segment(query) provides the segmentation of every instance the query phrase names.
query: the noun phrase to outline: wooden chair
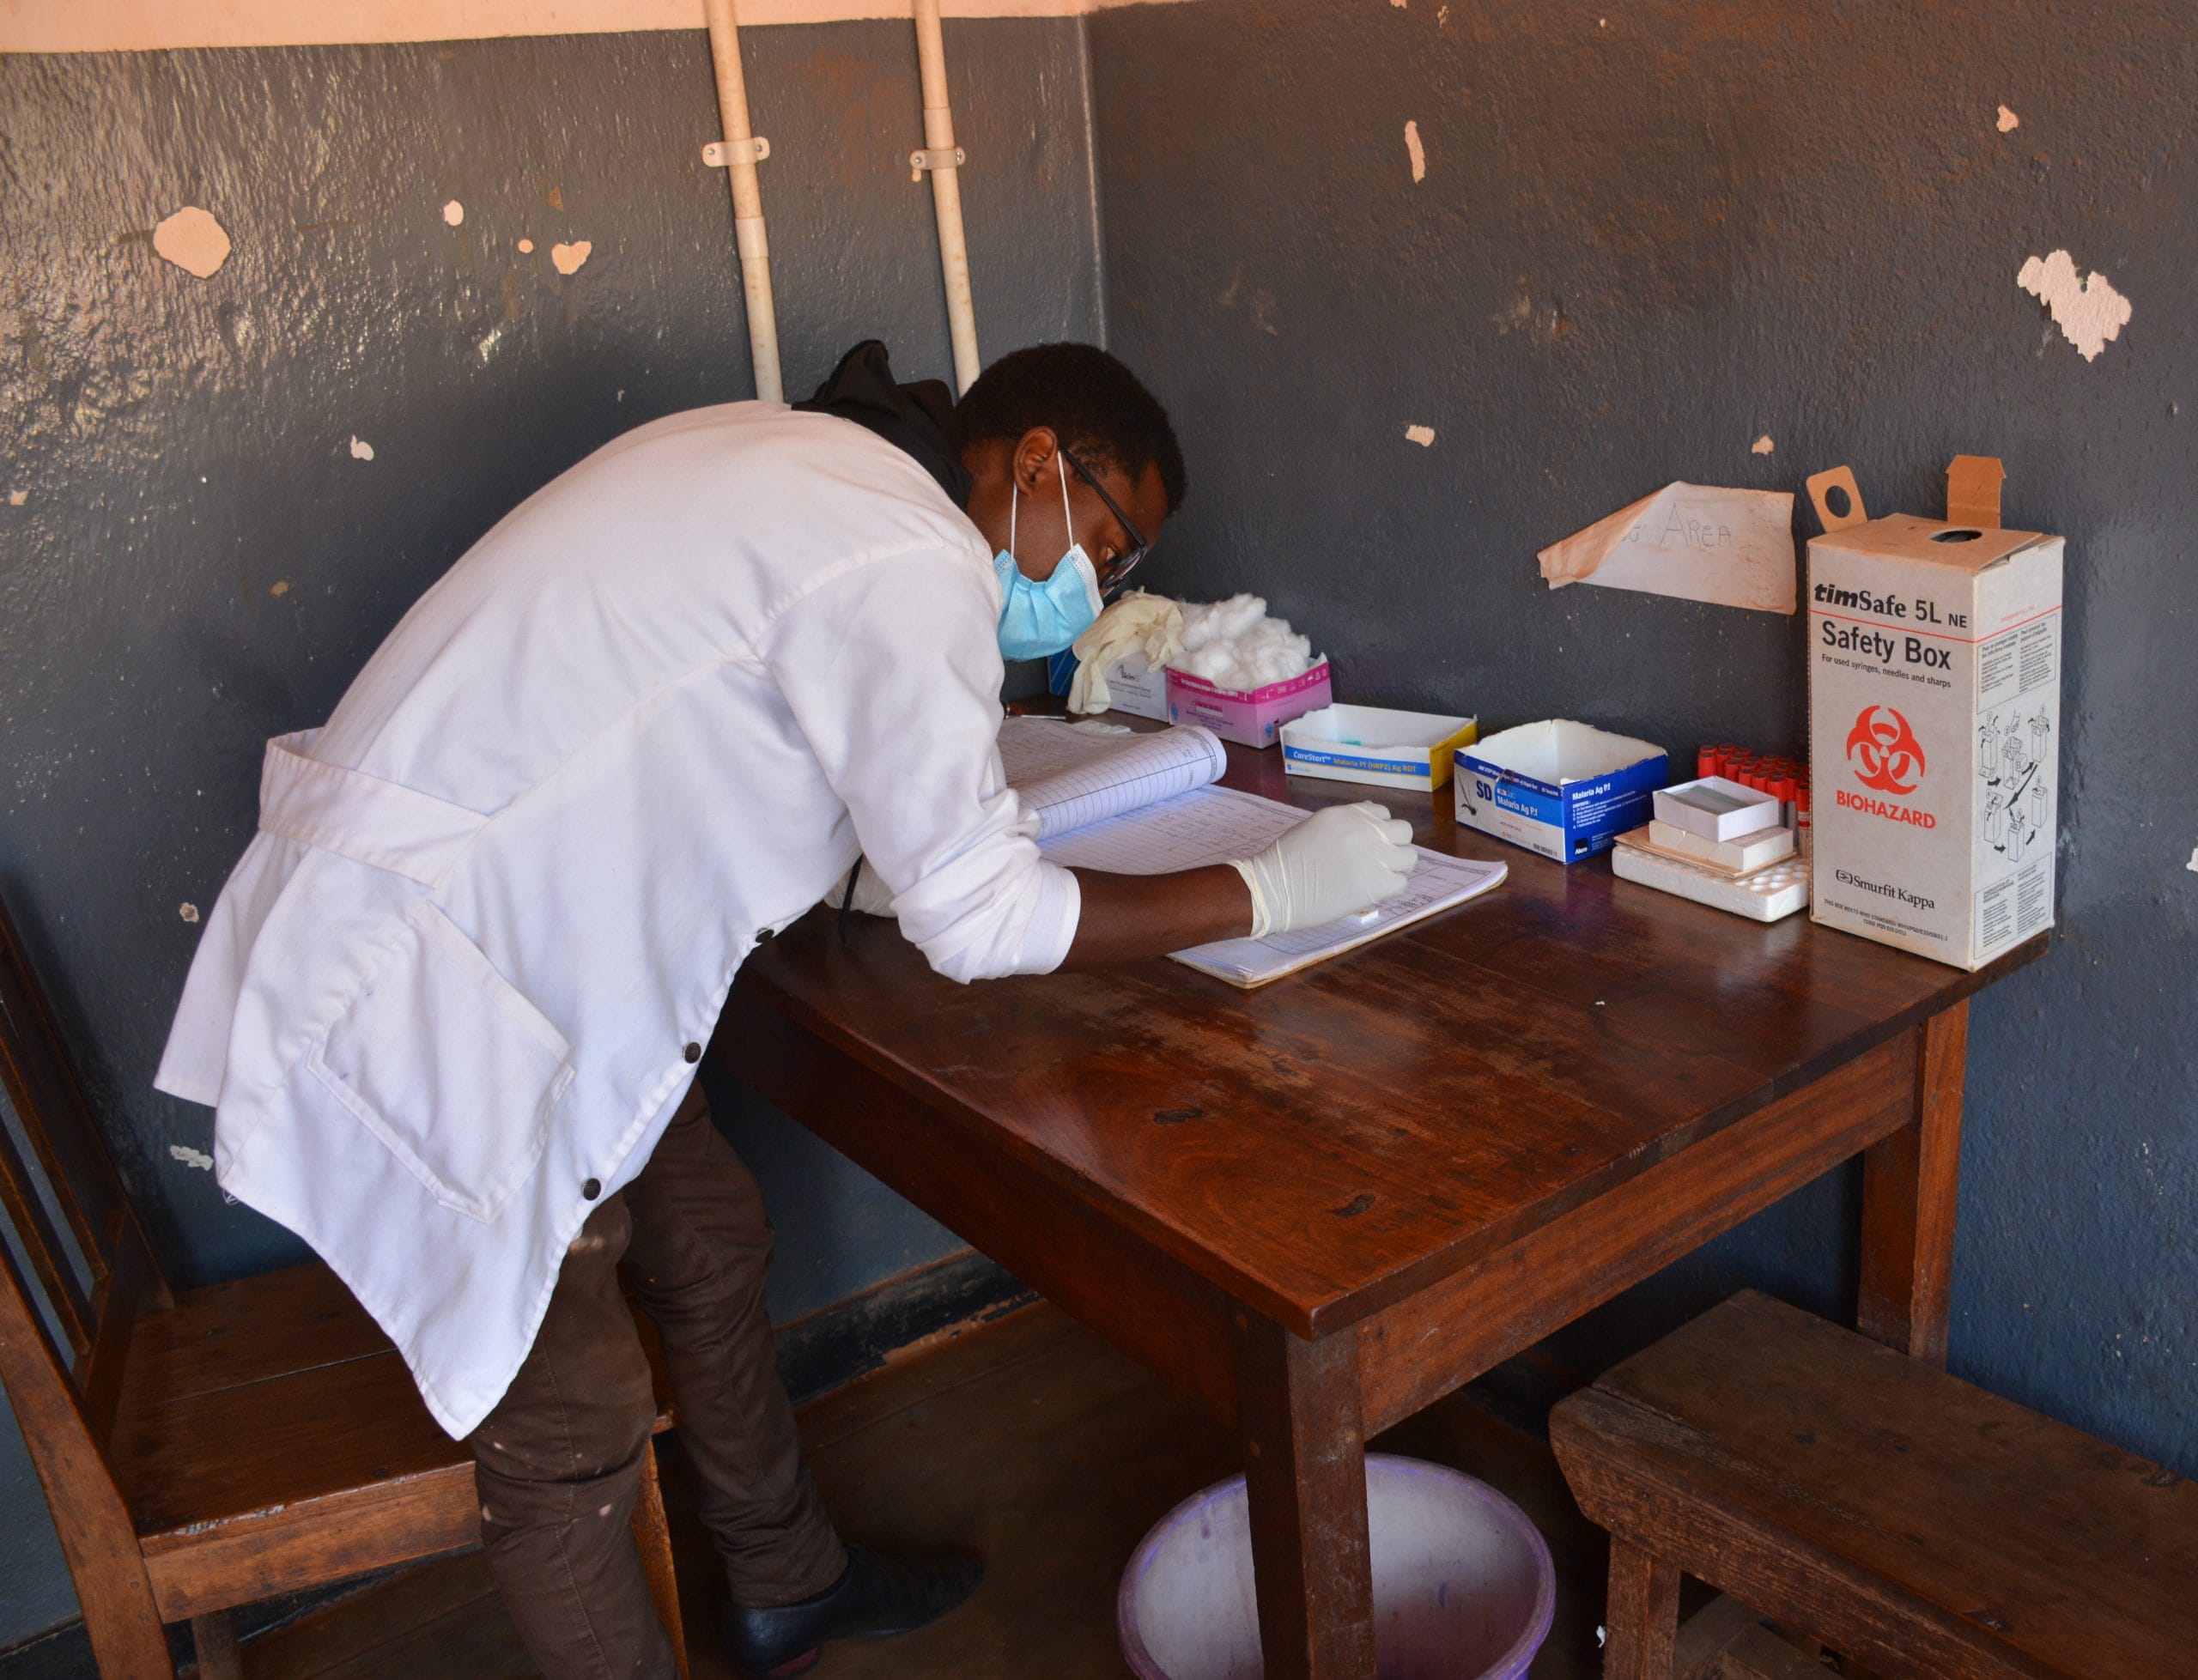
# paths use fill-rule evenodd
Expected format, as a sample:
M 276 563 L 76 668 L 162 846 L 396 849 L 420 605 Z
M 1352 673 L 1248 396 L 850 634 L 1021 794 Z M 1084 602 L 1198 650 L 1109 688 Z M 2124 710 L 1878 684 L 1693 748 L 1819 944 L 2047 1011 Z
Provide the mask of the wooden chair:
M 14 927 L 0 908 L 0 1083 L 30 1150 L 0 1125 L 0 1204 L 29 1258 L 29 1278 L 0 1244 L 0 1374 L 50 1506 L 101 1674 L 113 1680 L 173 1676 L 165 1622 L 190 1621 L 202 1675 L 218 1680 L 239 1673 L 231 1608 L 477 1544 L 478 1505 L 471 1454 L 430 1419 L 397 1351 L 325 1265 L 313 1264 L 178 1295 L 168 1288 L 104 1145 Z M 662 1498 L 650 1452 L 632 1522 L 657 1605 L 685 1677 L 684 1643 Z M 660 1347 L 647 1318 L 638 1319 L 657 1379 L 658 1434 L 671 1426 Z
M 1551 1440 L 1576 1500 L 1612 1535 L 1606 1680 L 1666 1680 L 1672 1675 L 1680 1576 L 1689 1574 L 1888 1680 L 2123 1680 L 2198 1673 L 2198 1485 L 1878 1343 L 1753 1292 L 1743 1292 L 1567 1398 L 1551 1412 Z

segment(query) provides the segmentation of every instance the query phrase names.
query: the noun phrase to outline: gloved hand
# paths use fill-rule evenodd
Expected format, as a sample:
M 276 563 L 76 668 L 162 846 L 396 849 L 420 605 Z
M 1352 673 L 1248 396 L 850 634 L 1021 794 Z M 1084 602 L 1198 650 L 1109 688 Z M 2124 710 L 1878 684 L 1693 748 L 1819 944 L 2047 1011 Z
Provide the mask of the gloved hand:
M 889 918 L 894 916 L 893 895 L 865 858 L 856 865 L 859 869 L 852 909 L 865 915 Z M 847 876 L 845 872 L 833 885 L 823 901 L 827 908 L 837 913 L 847 895 Z
M 1315 926 L 1367 909 L 1401 895 L 1418 861 L 1408 822 L 1391 818 L 1384 806 L 1370 802 L 1321 810 L 1292 828 L 1255 858 L 1231 862 L 1249 887 L 1254 906 L 1253 938 Z

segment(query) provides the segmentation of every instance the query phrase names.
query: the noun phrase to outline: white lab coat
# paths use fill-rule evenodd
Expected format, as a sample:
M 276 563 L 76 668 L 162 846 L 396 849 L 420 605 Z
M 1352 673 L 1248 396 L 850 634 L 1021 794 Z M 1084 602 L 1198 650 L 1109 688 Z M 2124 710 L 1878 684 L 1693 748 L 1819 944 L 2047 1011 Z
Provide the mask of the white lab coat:
M 638 1173 L 687 1086 L 737 970 L 756 941 L 813 907 L 860 851 L 895 896 L 902 930 L 956 980 L 1056 967 L 1074 935 L 1079 901 L 1072 876 L 1042 860 L 998 756 L 1000 593 L 981 535 L 913 458 L 853 423 L 768 403 L 737 403 L 668 417 L 610 443 L 530 499 L 483 538 L 407 613 L 320 729 L 268 744 L 257 834 L 207 920 L 156 1084 L 216 1109 L 216 1170 L 224 1189 L 303 1236 L 331 1265 L 403 1352 L 429 1410 L 453 1436 L 469 1433 L 500 1398 L 533 1341 L 568 1244 L 592 1210 Z

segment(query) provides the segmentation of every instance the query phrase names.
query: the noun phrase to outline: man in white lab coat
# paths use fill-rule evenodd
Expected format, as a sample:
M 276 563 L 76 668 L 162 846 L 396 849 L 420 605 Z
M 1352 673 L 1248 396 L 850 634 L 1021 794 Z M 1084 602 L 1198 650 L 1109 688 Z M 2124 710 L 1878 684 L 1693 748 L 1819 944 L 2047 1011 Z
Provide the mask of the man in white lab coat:
M 813 907 L 850 868 L 939 972 L 958 981 L 1127 960 L 1218 937 L 1319 924 L 1402 891 L 1409 830 L 1369 805 L 1321 812 L 1255 859 L 1143 879 L 1063 870 L 1042 859 L 996 752 L 1003 660 L 1058 650 L 1084 628 L 1182 497 L 1184 466 L 1163 411 L 1118 361 L 1088 346 L 1044 346 L 1004 358 L 949 413 L 942 393 L 895 385 L 879 345 L 853 350 L 811 404 L 737 403 L 669 416 L 609 444 L 536 494 L 483 537 L 401 620 L 322 727 L 268 743 L 257 834 L 209 915 L 156 1083 L 216 1109 L 216 1170 L 228 1191 L 299 1234 L 325 1258 L 398 1344 L 436 1420 L 474 1447 L 488 1558 L 533 1657 L 550 1677 L 667 1676 L 672 1661 L 627 1531 L 651 1410 L 649 1376 L 616 1281 L 620 1264 L 664 1331 L 688 1461 L 729 1583 L 728 1642 L 753 1672 L 796 1673 L 829 1637 L 902 1632 L 948 1610 L 975 1585 L 974 1562 L 885 1558 L 841 1545 L 803 1472 L 763 1311 L 769 1233 L 753 1182 L 712 1127 L 693 1076 L 735 973 L 756 943 Z

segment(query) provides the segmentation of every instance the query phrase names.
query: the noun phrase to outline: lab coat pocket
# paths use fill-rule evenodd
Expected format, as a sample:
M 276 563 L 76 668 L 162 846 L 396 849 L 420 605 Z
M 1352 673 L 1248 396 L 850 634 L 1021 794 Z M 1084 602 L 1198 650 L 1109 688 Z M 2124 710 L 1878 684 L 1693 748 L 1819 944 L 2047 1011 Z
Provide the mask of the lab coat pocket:
M 550 1113 L 573 1077 L 568 1041 L 433 903 L 422 899 L 405 916 L 396 939 L 369 970 L 349 1006 L 308 1057 L 309 1070 L 446 1206 L 483 1222 L 492 1221 L 534 1169 L 547 1141 Z

